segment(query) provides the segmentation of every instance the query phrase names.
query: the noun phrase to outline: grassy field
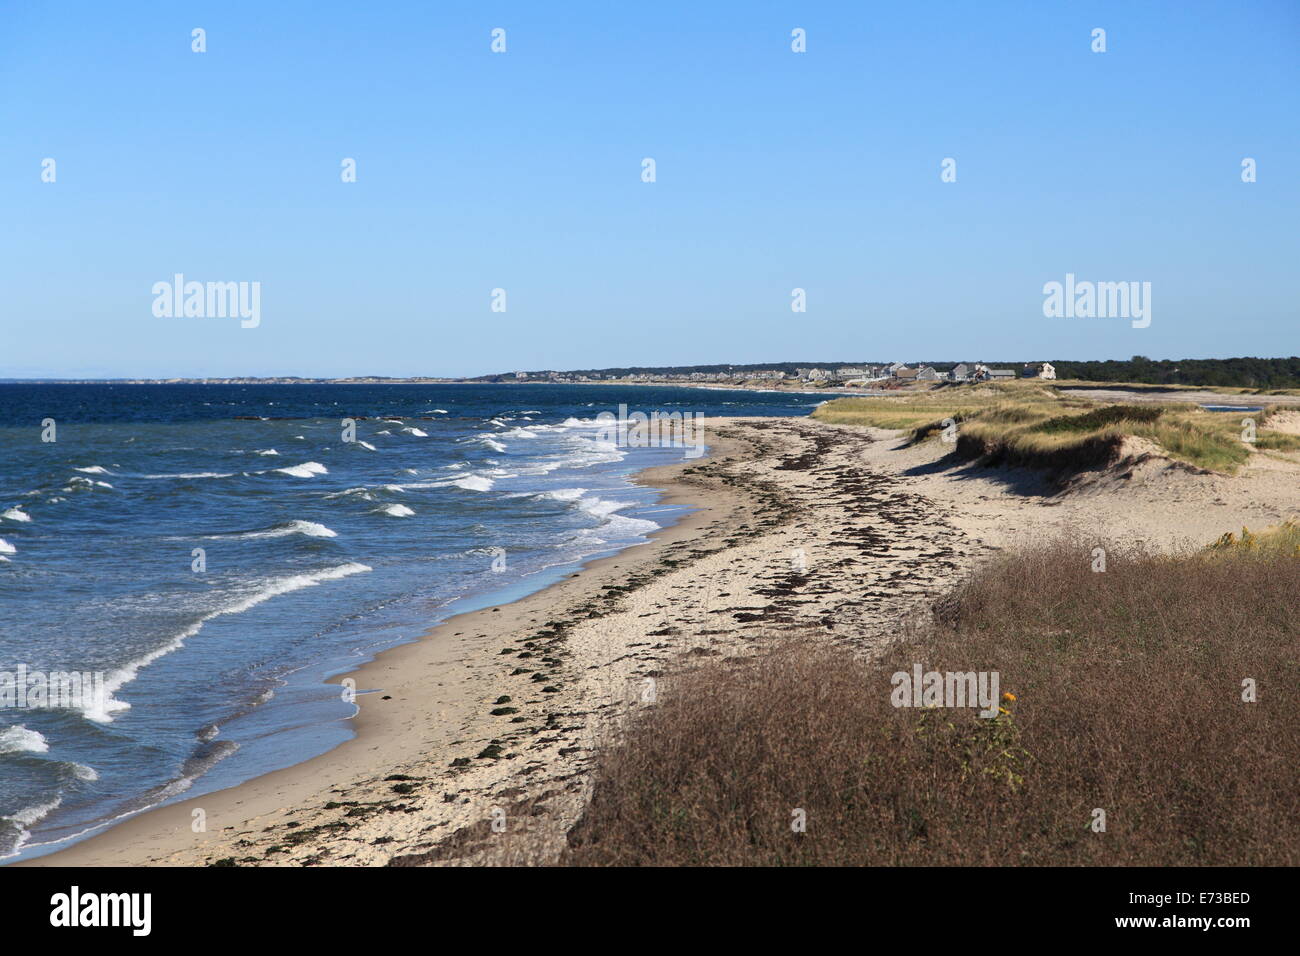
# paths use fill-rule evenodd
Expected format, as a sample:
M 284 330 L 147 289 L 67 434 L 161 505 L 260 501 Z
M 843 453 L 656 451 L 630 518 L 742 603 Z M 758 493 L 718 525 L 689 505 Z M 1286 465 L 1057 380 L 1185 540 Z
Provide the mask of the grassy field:
M 819 407 L 812 416 L 824 422 L 904 430 L 917 442 L 943 433 L 947 420 L 955 424 L 956 452 L 967 457 L 985 457 L 992 463 L 1006 463 L 1065 470 L 1101 466 L 1114 459 L 1125 437 L 1137 437 L 1156 443 L 1168 456 L 1195 466 L 1232 475 L 1252 454 L 1243 437 L 1243 417 L 1256 422 L 1255 448 L 1284 452 L 1300 451 L 1300 437 L 1267 428 L 1268 418 L 1278 410 L 1266 405 L 1262 411 L 1243 415 L 1209 412 L 1187 403 L 1129 405 L 1100 403 L 1057 391 L 1053 386 L 1027 381 L 943 387 L 893 396 L 837 399 Z
M 757 658 L 717 660 L 664 677 L 656 706 L 645 709 L 622 742 L 602 753 L 591 807 L 569 838 L 566 865 L 1300 865 L 1300 801 L 1295 800 L 1295 768 L 1300 765 L 1300 651 L 1294 637 L 1300 630 L 1300 556 L 1294 548 L 1300 533 L 1292 528 L 1173 557 L 1106 544 L 1102 571 L 1095 541 L 1062 540 L 997 559 L 941 604 L 936 622 L 903 636 L 880 661 L 865 661 L 813 637 L 778 643 Z M 893 707 L 891 674 L 911 673 L 915 664 L 939 672 L 998 671 L 1001 709 L 992 720 L 967 707 Z

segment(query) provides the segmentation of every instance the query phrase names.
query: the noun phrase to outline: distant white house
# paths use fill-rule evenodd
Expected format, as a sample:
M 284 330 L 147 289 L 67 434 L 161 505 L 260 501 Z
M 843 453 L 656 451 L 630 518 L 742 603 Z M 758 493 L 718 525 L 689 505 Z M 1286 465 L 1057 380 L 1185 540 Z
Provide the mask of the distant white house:
M 917 381 L 937 381 L 940 377 L 934 367 L 926 366 L 917 370 L 916 375 Z
M 955 381 L 963 381 L 969 378 L 972 372 L 971 367 L 964 363 L 960 363 L 951 370 L 950 375 L 951 379 Z
M 799 378 L 811 382 L 820 382 L 829 380 L 833 377 L 833 373 L 825 369 L 819 368 L 801 368 L 797 370 Z
M 1049 363 L 1030 363 L 1025 366 L 1023 372 L 1023 377 L 1033 377 L 1045 379 L 1056 379 L 1056 372 L 1053 366 Z

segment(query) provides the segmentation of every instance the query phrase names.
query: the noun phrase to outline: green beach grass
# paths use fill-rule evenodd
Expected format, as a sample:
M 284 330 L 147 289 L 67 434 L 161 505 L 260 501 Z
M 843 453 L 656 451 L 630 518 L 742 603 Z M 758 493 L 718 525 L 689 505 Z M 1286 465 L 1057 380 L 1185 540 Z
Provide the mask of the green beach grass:
M 1251 457 L 1251 446 L 1243 438 L 1243 416 L 1255 421 L 1255 447 L 1284 453 L 1300 451 L 1300 436 L 1269 429 L 1267 423 L 1277 409 L 1270 406 L 1244 416 L 1209 411 L 1184 403 L 1132 405 L 1100 402 L 1074 397 L 1039 382 L 1018 381 L 943 387 L 891 396 L 837 399 L 817 408 L 812 417 L 831 424 L 857 425 L 905 431 L 914 442 L 929 439 L 943 431 L 948 420 L 957 425 L 957 452 L 966 457 L 986 457 L 990 462 L 1056 469 L 1100 467 L 1114 460 L 1126 438 L 1139 438 L 1155 443 L 1167 457 L 1204 469 L 1232 475 Z

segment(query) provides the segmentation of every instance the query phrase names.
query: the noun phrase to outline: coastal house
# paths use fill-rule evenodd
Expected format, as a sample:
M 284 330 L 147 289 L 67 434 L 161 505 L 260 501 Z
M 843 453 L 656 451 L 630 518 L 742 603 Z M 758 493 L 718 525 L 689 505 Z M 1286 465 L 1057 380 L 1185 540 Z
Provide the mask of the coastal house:
M 1021 375 L 1024 377 L 1034 377 L 1044 379 L 1056 379 L 1056 373 L 1055 368 L 1049 363 L 1030 363 L 1025 365 Z
M 893 378 L 901 382 L 912 382 L 917 380 L 918 370 L 902 366 L 892 371 Z
M 940 377 L 936 370 L 930 366 L 926 366 L 917 370 L 916 375 L 916 380 L 921 381 L 938 381 Z
M 978 362 L 971 377 L 975 381 L 1006 380 L 1016 378 L 1014 370 L 1008 369 L 992 369 Z
M 801 368 L 796 371 L 799 378 L 805 381 L 812 382 L 823 382 L 828 381 L 833 377 L 833 373 L 828 370 L 820 368 Z
M 950 376 L 953 381 L 966 381 L 971 375 L 972 371 L 971 367 L 964 363 L 959 363 L 950 371 Z

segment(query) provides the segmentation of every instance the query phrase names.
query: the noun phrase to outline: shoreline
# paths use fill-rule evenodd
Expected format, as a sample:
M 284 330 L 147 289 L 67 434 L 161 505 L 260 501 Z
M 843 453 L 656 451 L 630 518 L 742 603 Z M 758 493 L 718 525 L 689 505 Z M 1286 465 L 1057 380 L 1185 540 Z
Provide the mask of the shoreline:
M 803 417 L 707 418 L 710 456 L 644 470 L 634 480 L 664 490 L 662 502 L 695 509 L 645 543 L 595 561 L 575 574 L 515 602 L 450 618 L 417 641 L 387 650 L 352 674 L 361 689 L 383 689 L 360 697 L 355 737 L 324 755 L 223 791 L 154 809 L 61 851 L 12 865 L 438 865 L 553 862 L 587 804 L 597 752 L 617 738 L 634 710 L 654 703 L 658 677 L 707 658 L 741 659 L 788 635 L 817 637 L 865 657 L 876 656 L 989 556 L 1065 532 L 1089 540 L 1129 540 L 1162 549 L 1206 546 L 1225 532 L 1272 524 L 1295 511 L 1297 466 L 1257 454 L 1238 477 L 1191 472 L 1166 459 L 1143 454 L 1060 487 L 1038 472 L 959 461 L 941 441 L 910 444 L 901 433 L 825 423 Z M 208 833 L 191 833 L 189 811 L 207 812 Z
M 177 865 L 176 854 L 204 854 L 233 826 L 254 824 L 291 814 L 295 806 L 324 798 L 333 782 L 423 757 L 429 745 L 452 748 L 484 711 L 483 702 L 470 692 L 484 682 L 478 673 L 494 654 L 484 646 L 503 640 L 502 633 L 535 624 L 554 608 L 580 599 L 581 592 L 636 571 L 667 547 L 699 536 L 705 523 L 728 505 L 727 497 L 680 480 L 685 469 L 737 452 L 737 443 L 714 436 L 705 457 L 642 469 L 630 480 L 662 492 L 658 504 L 690 508 L 672 524 L 649 534 L 648 541 L 581 564 L 575 573 L 509 603 L 463 612 L 430 627 L 415 640 L 382 650 L 357 668 L 327 679 L 328 685 L 356 680 L 358 712 L 350 720 L 354 736 L 322 754 L 217 791 L 149 808 L 61 849 L 0 866 L 60 866 Z M 445 674 L 433 687 L 455 687 L 436 714 L 426 713 L 422 702 L 387 706 L 426 689 L 421 676 L 428 666 Z M 192 833 L 193 811 L 204 811 L 207 833 Z M 440 729 L 429 726 L 431 716 L 444 725 Z

